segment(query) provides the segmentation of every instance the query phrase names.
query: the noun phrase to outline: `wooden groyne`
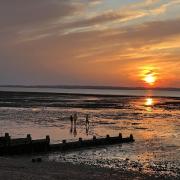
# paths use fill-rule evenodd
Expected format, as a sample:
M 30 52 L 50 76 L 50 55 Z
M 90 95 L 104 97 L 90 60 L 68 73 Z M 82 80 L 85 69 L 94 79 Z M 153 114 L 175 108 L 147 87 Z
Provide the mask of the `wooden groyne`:
M 26 138 L 11 139 L 11 138 L 8 133 L 7 134 L 6 132 L 4 137 L 0 137 L 0 155 L 4 155 L 19 154 L 31 153 L 46 152 L 49 150 L 50 144 L 50 137 L 48 136 L 47 135 L 45 139 L 32 140 L 31 136 L 29 133 Z
M 128 136 L 130 137 L 123 138 L 121 132 L 118 137 L 117 135 L 116 137 L 111 137 L 108 135 L 104 138 L 96 138 L 96 136 L 93 136 L 93 138 L 89 140 L 84 140 L 80 137 L 78 141 L 72 142 L 68 142 L 65 140 L 62 141 L 62 143 L 56 144 L 50 144 L 50 137 L 48 136 L 47 135 L 45 139 L 42 139 L 32 140 L 31 136 L 29 133 L 26 138 L 11 139 L 11 138 L 8 133 L 5 133 L 5 136 L 1 137 L 0 138 L 0 156 L 4 155 L 23 154 L 28 154 L 44 152 L 59 151 L 64 151 L 73 150 L 81 148 L 85 148 L 96 147 L 100 146 L 117 144 L 134 142 L 134 140 L 133 135 Z

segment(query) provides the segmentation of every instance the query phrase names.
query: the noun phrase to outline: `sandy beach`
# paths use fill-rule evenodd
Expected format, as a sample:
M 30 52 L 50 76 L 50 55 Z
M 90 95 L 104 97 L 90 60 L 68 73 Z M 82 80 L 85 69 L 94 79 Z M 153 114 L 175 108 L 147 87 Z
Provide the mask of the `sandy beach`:
M 72 151 L 65 153 L 58 153 L 49 154 L 45 157 L 43 156 L 43 163 L 31 163 L 33 157 L 29 156 L 12 157 L 10 158 L 0 157 L 0 180 L 17 179 L 99 179 L 155 179 L 154 175 L 162 179 L 178 179 L 180 173 L 179 154 L 179 97 L 158 97 L 116 96 L 61 94 L 52 93 L 10 92 L 0 92 L 0 118 L 1 136 L 7 131 L 12 138 L 25 138 L 27 134 L 31 134 L 32 139 L 41 139 L 48 135 L 50 136 L 51 143 L 61 143 L 64 138 L 68 141 L 77 141 L 80 136 L 83 139 L 91 139 L 94 135 L 98 138 L 104 137 L 108 134 L 112 137 L 122 133 L 123 137 L 127 137 L 132 133 L 136 142 L 133 143 L 120 145 L 108 146 L 80 151 Z M 78 113 L 78 119 L 76 129 L 72 132 L 69 118 L 73 113 Z M 85 125 L 85 120 L 86 114 L 90 114 L 90 126 L 87 132 Z M 112 167 L 117 170 L 111 170 Z
M 14 158 L 6 157 L 0 157 L 0 179 L 3 180 L 61 180 L 59 179 L 68 180 L 82 180 L 86 179 L 91 180 L 91 179 L 96 180 L 106 180 L 113 179 L 111 180 L 124 179 L 139 179 L 137 180 L 146 179 L 150 180 L 157 179 L 169 179 L 167 178 L 151 176 L 144 174 L 143 174 L 136 172 L 122 171 L 118 171 L 107 168 L 99 168 L 94 166 L 76 165 L 75 165 L 68 163 L 50 162 L 42 158 L 42 162 L 37 162 L 33 163 L 32 161 L 32 157 L 12 157 Z

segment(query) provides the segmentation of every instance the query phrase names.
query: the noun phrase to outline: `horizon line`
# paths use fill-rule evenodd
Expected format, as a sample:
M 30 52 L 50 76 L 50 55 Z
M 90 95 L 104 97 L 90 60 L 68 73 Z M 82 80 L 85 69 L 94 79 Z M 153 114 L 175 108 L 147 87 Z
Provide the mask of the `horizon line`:
M 120 89 L 139 90 L 146 90 L 144 89 L 151 90 L 180 90 L 180 87 L 143 87 L 139 86 L 141 87 L 124 86 L 119 86 L 97 85 L 0 85 L 0 87 L 15 87 L 32 88 L 58 88 L 77 89 L 81 88 L 82 89 L 115 89 L 113 90 L 118 89 L 116 90 Z

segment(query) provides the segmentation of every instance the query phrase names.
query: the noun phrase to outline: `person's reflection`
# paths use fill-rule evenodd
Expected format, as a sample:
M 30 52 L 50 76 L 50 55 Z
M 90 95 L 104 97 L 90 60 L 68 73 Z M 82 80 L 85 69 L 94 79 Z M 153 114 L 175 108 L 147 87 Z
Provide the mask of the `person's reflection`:
M 86 135 L 90 134 L 89 133 L 89 114 L 86 114 Z
M 70 132 L 72 135 L 73 129 L 73 116 L 71 114 L 70 119 L 71 123 Z
M 71 135 L 73 131 L 73 127 L 71 125 L 70 130 Z
M 71 114 L 70 119 L 70 124 L 71 122 L 70 131 L 71 135 L 73 132 L 74 138 L 77 134 L 76 125 L 77 115 L 74 115 L 74 118 Z
M 73 134 L 75 138 L 77 135 L 77 133 L 76 126 L 74 126 Z
M 86 134 L 88 137 L 89 133 L 89 126 L 86 126 Z

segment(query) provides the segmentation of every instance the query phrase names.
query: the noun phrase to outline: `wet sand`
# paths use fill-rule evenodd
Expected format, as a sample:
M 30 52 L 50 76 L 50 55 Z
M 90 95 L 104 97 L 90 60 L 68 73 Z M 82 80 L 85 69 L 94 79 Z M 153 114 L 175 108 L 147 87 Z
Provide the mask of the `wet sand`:
M 51 143 L 58 143 L 65 139 L 69 141 L 77 140 L 80 136 L 84 139 L 91 139 L 94 134 L 98 137 L 103 137 L 107 135 L 116 136 L 121 132 L 124 137 L 132 133 L 134 135 L 136 142 L 132 144 L 128 144 L 120 146 L 105 147 L 101 149 L 90 150 L 75 152 L 70 152 L 65 155 L 59 153 L 49 155 L 49 159 L 54 162 L 43 159 L 43 163 L 31 163 L 31 157 L 5 159 L 0 157 L 0 180 L 17 179 L 98 179 L 155 179 L 154 175 L 163 176 L 158 179 L 177 179 L 180 177 L 179 146 L 179 117 L 180 97 L 170 97 L 162 98 L 152 97 L 118 96 L 61 94 L 45 93 L 0 92 L 0 133 L 9 132 L 12 138 L 20 138 L 25 137 L 27 133 L 32 135 L 33 139 L 45 138 L 45 135 L 50 135 L 51 139 Z M 70 127 L 69 116 L 78 112 L 78 118 L 76 135 L 70 131 Z M 85 115 L 90 113 L 91 119 L 89 132 L 87 133 L 85 127 Z M 108 167 L 109 169 L 94 168 L 94 164 L 101 167 Z M 74 163 L 82 165 L 73 165 L 67 163 Z M 112 167 L 118 170 L 111 170 Z M 85 164 L 92 165 L 87 167 Z
M 60 179 L 67 180 L 85 180 L 83 179 L 90 180 L 108 180 L 110 179 L 115 180 L 124 179 L 122 180 L 131 179 L 139 179 L 137 180 L 145 179 L 149 180 L 160 179 L 167 179 L 164 177 L 157 177 L 139 173 L 137 172 L 122 171 L 118 171 L 107 168 L 100 168 L 93 166 L 78 165 L 74 165 L 69 163 L 49 162 L 42 158 L 42 162 L 37 162 L 33 163 L 32 161 L 32 157 L 22 157 L 10 158 L 0 157 L 0 179 L 3 180 L 62 180 Z

